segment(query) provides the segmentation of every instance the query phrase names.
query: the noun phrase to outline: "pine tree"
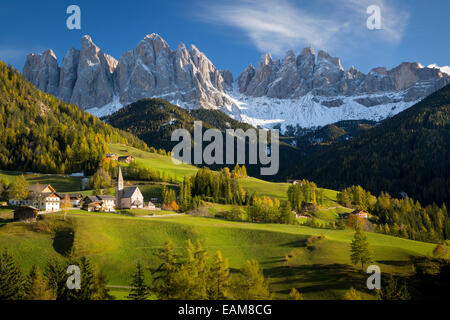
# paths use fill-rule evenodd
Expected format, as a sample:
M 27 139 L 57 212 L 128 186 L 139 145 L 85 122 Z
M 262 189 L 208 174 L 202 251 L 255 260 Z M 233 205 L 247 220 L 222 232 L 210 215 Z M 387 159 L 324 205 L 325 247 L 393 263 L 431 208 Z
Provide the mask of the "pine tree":
M 383 285 L 381 289 L 377 291 L 377 295 L 378 299 L 383 300 L 408 300 L 412 299 L 407 288 L 405 284 L 400 285 L 397 280 L 391 274 L 390 276 L 387 280 L 387 284 Z
M 363 299 L 358 291 L 357 291 L 352 287 L 346 292 L 344 296 L 344 300 L 363 300 Z
M 17 300 L 23 298 L 25 281 L 21 270 L 14 258 L 8 251 L 7 249 L 4 249 L 3 253 L 0 254 L 0 300 Z
M 25 291 L 26 293 L 26 300 L 52 300 L 56 299 L 55 293 L 53 291 L 50 287 L 47 280 L 43 275 L 41 271 L 38 266 L 33 266 L 28 277 Z
M 48 261 L 48 263 L 44 273 L 45 277 L 47 280 L 50 287 L 55 295 L 56 300 L 69 300 L 73 299 L 73 290 L 69 290 L 66 285 L 67 278 L 67 274 L 66 272 L 67 268 L 64 264 L 59 261 L 55 260 Z
M 229 295 L 230 281 L 230 274 L 228 262 L 228 259 L 223 259 L 222 253 L 221 251 L 217 251 L 211 266 L 209 280 L 209 288 L 208 293 L 209 299 L 214 300 L 222 300 L 226 299 Z
M 292 213 L 291 208 L 291 203 L 288 201 L 289 202 L 285 203 L 281 206 L 280 219 L 281 220 L 280 222 L 284 224 L 294 224 L 295 220 L 295 215 Z
M 262 271 L 259 266 L 258 262 L 255 260 L 248 260 L 244 265 L 240 272 L 240 276 L 238 280 L 237 289 L 238 295 L 239 295 L 238 299 L 245 300 L 268 300 L 272 298 L 269 289 L 268 283 L 265 279 Z
M 76 300 L 93 300 L 93 296 L 95 295 L 96 277 L 94 268 L 90 261 L 85 257 L 81 257 L 79 264 L 81 275 L 81 289 L 77 293 Z
M 108 282 L 106 276 L 103 272 L 97 270 L 96 275 L 96 279 L 94 289 L 94 294 L 92 298 L 94 300 L 112 300 L 116 299 L 114 297 L 110 295 L 109 290 L 107 287 Z
M 147 300 L 150 293 L 149 287 L 146 285 L 145 281 L 145 277 L 144 270 L 140 262 L 141 261 L 139 261 L 136 266 L 136 270 L 132 277 L 131 287 L 132 287 L 128 296 L 129 300 Z
M 180 266 L 180 262 L 179 261 L 180 257 L 175 251 L 174 244 L 169 240 L 162 249 L 158 250 L 157 256 L 162 262 L 156 269 L 152 270 L 152 275 L 154 276 L 153 281 L 152 291 L 156 293 L 160 299 L 173 299 L 178 295 L 178 290 L 176 274 L 179 270 Z
M 303 296 L 296 288 L 292 288 L 292 289 L 289 295 L 289 300 L 304 300 Z
M 352 263 L 356 264 L 361 263 L 362 270 L 364 270 L 364 265 L 372 262 L 373 258 L 372 253 L 369 247 L 369 243 L 367 239 L 367 236 L 360 225 L 357 225 L 353 240 L 351 244 L 351 259 Z

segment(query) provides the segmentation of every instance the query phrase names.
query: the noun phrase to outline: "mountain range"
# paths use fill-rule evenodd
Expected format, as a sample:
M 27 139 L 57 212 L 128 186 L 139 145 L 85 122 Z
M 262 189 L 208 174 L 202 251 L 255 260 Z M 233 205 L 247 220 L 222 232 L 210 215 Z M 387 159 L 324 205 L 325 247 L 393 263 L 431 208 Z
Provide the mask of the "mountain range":
M 186 109 L 220 109 L 235 119 L 255 126 L 270 127 L 279 123 L 284 130 L 289 125 L 307 128 L 322 126 L 344 120 L 355 120 L 362 119 L 379 121 L 404 111 L 430 94 L 450 83 L 449 68 L 432 65 L 425 67 L 418 63 L 403 62 L 392 70 L 378 66 L 365 75 L 354 67 L 344 70 L 339 59 L 324 51 L 315 52 L 313 48 L 305 48 L 298 56 L 289 50 L 283 59 L 273 59 L 269 53 L 263 55 L 256 67 L 250 65 L 235 80 L 230 71 L 217 69 L 208 57 L 193 45 L 188 49 L 182 42 L 174 51 L 158 34 L 149 34 L 135 48 L 128 51 L 117 60 L 102 51 L 89 36 L 83 36 L 80 50 L 70 48 L 59 67 L 57 58 L 51 49 L 41 54 L 29 54 L 23 70 L 23 75 L 38 88 L 84 109 L 97 116 L 109 115 L 127 105 L 144 98 L 159 97 Z

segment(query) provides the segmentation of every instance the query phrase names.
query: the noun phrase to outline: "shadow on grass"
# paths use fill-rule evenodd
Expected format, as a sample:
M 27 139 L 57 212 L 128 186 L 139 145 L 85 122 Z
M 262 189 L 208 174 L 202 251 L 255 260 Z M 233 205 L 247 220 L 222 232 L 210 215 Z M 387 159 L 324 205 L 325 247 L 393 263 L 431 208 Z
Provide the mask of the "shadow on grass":
M 0 218 L 0 228 L 5 226 L 9 223 L 11 223 L 15 220 L 11 219 L 4 219 Z
M 74 242 L 74 231 L 71 229 L 62 229 L 57 231 L 56 230 L 53 240 L 53 247 L 55 251 L 64 256 L 69 256 L 72 250 Z
M 378 263 L 391 266 L 397 266 L 401 267 L 402 266 L 406 266 L 411 265 L 411 261 L 405 260 L 398 261 L 394 260 L 384 260 L 382 261 L 377 261 Z
M 271 284 L 278 287 L 289 288 L 297 288 L 301 287 L 301 292 L 311 294 L 331 290 L 347 290 L 351 287 L 363 291 L 367 291 L 366 283 L 367 275 L 361 271 L 349 265 L 341 264 L 315 264 L 311 265 L 305 265 L 292 267 L 286 266 L 281 266 L 265 269 L 264 272 L 265 276 L 272 279 Z M 282 289 L 275 292 L 283 294 L 289 294 L 290 289 Z

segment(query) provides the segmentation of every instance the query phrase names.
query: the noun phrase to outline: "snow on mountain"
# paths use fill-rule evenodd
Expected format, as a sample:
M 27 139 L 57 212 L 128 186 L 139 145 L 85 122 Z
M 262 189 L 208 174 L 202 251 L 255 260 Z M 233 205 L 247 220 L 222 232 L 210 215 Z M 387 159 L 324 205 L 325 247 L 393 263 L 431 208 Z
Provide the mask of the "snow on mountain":
M 427 67 L 427 68 L 438 69 L 442 72 L 447 74 L 450 75 L 450 66 L 446 66 L 440 67 L 439 66 L 435 64 L 432 64 Z

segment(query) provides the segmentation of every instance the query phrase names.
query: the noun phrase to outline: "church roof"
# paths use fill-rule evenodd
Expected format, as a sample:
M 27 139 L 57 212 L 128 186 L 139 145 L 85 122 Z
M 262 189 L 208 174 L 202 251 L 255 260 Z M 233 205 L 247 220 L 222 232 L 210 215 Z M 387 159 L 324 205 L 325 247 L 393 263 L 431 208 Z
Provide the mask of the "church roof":
M 137 190 L 140 188 L 136 187 L 128 187 L 124 189 L 123 189 L 122 193 L 121 198 L 131 198 L 136 191 Z

